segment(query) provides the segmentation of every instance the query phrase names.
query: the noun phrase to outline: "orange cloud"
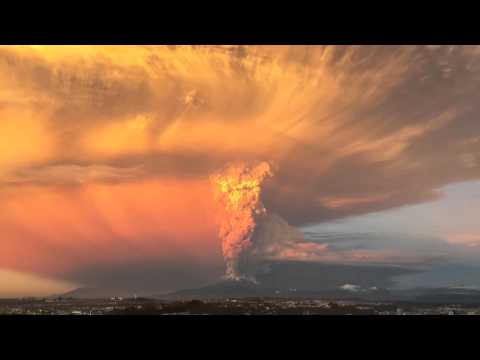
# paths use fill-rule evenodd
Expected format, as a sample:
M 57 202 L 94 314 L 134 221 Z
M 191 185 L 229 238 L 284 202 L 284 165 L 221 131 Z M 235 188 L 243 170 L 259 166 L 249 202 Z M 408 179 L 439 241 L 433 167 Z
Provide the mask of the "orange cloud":
M 220 257 L 217 235 L 217 229 L 213 213 L 209 182 L 165 180 L 111 185 L 92 184 L 82 187 L 48 187 L 24 186 L 20 192 L 11 188 L 1 191 L 0 210 L 2 214 L 0 225 L 2 229 L 2 250 L 0 254 L 0 267 L 24 271 L 59 275 L 96 264 L 115 263 L 136 260 L 158 260 L 178 257 L 193 258 L 200 263 L 214 261 Z
M 469 247 L 479 247 L 480 245 L 480 234 L 464 233 L 457 233 L 453 234 L 450 234 L 446 236 L 446 241 L 454 245 L 463 245 Z
M 325 197 L 319 200 L 323 205 L 329 208 L 346 208 L 353 207 L 357 205 L 368 204 L 382 201 L 389 197 L 389 195 L 378 194 L 378 195 L 358 197 L 346 198 Z
M 55 144 L 53 137 L 49 131 L 44 114 L 36 113 L 30 109 L 15 106 L 2 109 L 0 106 L 0 174 L 6 171 L 19 166 L 26 166 L 30 165 L 51 159 L 55 156 Z
M 29 296 L 49 296 L 53 294 L 60 294 L 73 289 L 78 285 L 73 283 L 62 281 L 54 280 L 39 276 L 34 274 L 30 274 L 0 269 L 0 296 L 3 298 L 11 298 Z

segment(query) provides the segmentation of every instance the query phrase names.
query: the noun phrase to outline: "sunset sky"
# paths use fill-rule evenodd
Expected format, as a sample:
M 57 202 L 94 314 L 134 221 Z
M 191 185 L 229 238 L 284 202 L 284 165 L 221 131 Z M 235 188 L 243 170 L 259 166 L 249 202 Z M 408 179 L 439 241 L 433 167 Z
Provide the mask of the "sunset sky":
M 480 279 L 472 275 L 480 271 L 480 100 L 480 48 L 476 46 L 1 46 L 0 59 L 0 297 L 56 294 L 78 287 L 113 286 L 161 292 L 202 285 L 220 278 L 226 270 L 218 231 L 226 212 L 214 200 L 210 175 L 229 163 L 268 161 L 275 173 L 261 185 L 264 207 L 304 233 L 304 239 L 293 246 L 272 242 L 268 260 L 392 266 L 414 268 L 419 274 L 399 281 L 406 286 L 443 283 L 480 286 Z M 458 269 L 445 277 L 445 268 Z

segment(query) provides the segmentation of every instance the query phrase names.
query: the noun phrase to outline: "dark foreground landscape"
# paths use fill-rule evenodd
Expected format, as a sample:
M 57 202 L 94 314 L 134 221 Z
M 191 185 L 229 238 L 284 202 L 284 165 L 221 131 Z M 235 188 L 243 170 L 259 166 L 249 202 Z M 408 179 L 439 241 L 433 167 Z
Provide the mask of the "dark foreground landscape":
M 7 315 L 476 315 L 480 315 L 480 289 L 464 287 L 434 288 L 419 288 L 399 290 L 372 287 L 366 288 L 352 285 L 325 289 L 321 291 L 311 291 L 288 288 L 272 288 L 246 281 L 223 281 L 205 287 L 183 290 L 161 295 L 133 295 L 125 290 L 101 288 L 79 288 L 64 294 L 41 298 L 0 299 L 0 314 Z
M 480 305 L 397 302 L 361 302 L 345 300 L 331 301 L 316 299 L 249 298 L 214 300 L 163 300 L 143 298 L 132 299 L 128 298 L 94 299 L 80 299 L 58 298 L 56 299 L 10 299 L 0 300 L 0 314 L 5 315 L 157 315 L 161 316 L 172 315 L 480 315 Z

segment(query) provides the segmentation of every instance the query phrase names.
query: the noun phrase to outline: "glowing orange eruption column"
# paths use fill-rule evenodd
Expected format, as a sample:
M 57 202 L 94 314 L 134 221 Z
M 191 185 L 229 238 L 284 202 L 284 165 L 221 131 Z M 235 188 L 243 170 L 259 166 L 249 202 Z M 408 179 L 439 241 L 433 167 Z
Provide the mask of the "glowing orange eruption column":
M 260 199 L 262 182 L 269 176 L 273 175 L 270 164 L 265 161 L 251 166 L 244 163 L 240 163 L 228 166 L 220 172 L 210 177 L 215 187 L 215 197 L 222 205 L 225 211 L 220 227 L 219 236 L 222 241 L 223 255 L 227 263 L 226 278 L 236 280 L 244 277 L 241 273 L 242 261 L 246 261 L 253 244 L 252 240 L 258 220 L 266 216 L 266 210 Z

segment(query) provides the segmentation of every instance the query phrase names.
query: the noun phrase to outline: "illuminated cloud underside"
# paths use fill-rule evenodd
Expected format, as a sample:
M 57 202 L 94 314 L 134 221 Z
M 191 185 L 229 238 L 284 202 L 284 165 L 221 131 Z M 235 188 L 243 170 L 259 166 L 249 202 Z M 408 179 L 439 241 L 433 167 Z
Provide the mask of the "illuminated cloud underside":
M 0 269 L 0 297 L 9 298 L 31 296 L 48 296 L 56 293 L 60 294 L 70 290 L 74 289 L 76 285 L 68 282 L 49 279 L 31 274 L 14 272 L 14 271 Z

